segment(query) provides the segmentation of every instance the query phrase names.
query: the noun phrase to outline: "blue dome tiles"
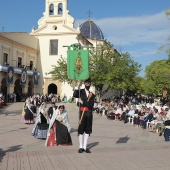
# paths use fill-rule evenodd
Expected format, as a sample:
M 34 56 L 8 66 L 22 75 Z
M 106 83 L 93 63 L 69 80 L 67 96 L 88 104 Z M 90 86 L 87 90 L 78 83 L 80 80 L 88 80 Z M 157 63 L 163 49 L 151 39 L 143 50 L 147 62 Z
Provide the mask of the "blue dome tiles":
M 82 36 L 86 38 L 95 39 L 104 40 L 104 37 L 102 32 L 100 28 L 92 21 L 89 20 L 80 25 L 80 29 Z

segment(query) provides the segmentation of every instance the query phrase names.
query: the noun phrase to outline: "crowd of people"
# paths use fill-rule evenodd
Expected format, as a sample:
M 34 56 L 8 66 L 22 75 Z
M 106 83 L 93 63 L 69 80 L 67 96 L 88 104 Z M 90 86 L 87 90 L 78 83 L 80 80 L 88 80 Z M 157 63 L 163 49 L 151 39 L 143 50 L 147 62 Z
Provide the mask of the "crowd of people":
M 123 122 L 125 124 L 129 122 L 133 124 L 133 126 L 138 127 L 144 129 L 148 129 L 152 133 L 157 133 L 161 136 L 164 135 L 165 141 L 170 141 L 170 100 L 166 97 L 162 97 L 156 98 L 152 97 L 132 96 L 125 95 L 120 97 L 115 97 L 106 99 L 101 102 L 97 102 L 93 93 L 89 91 L 91 83 L 90 79 L 84 80 L 85 88 L 79 91 L 80 87 L 80 83 L 79 82 L 73 94 L 72 100 L 78 98 L 77 102 L 80 112 L 79 117 L 78 126 L 79 148 L 78 153 L 86 152 L 87 153 L 92 153 L 87 147 L 88 138 L 92 132 L 92 126 L 93 114 L 95 113 L 101 116 L 105 116 L 107 119 L 111 119 Z M 33 124 L 32 135 L 33 136 L 38 139 L 45 139 L 45 146 L 72 145 L 72 141 L 70 133 L 70 127 L 68 115 L 67 111 L 64 105 L 59 102 L 63 102 L 64 104 L 65 100 L 60 101 L 60 96 L 55 94 L 45 95 L 35 94 L 27 95 L 23 107 L 22 112 L 22 116 L 21 121 L 26 124 Z M 4 105 L 3 102 L 3 97 L 1 94 L 0 99 L 0 105 Z M 51 103 L 51 107 L 48 107 L 47 103 Z M 57 105 L 56 107 L 56 103 L 60 103 Z
M 71 128 L 70 125 L 67 111 L 64 105 L 59 103 L 57 107 L 56 104 L 57 100 L 55 95 L 50 95 L 50 101 L 52 106 L 48 107 L 46 99 L 42 96 L 38 95 L 34 95 L 27 98 L 24 104 L 22 111 L 22 116 L 21 121 L 26 124 L 33 124 L 34 126 L 32 130 L 32 136 L 38 139 L 45 139 L 45 147 L 52 146 L 64 145 L 65 146 L 72 145 L 72 141 L 70 133 Z M 92 131 L 92 125 L 93 113 L 92 115 L 93 110 L 95 95 L 89 91 L 91 84 L 91 79 L 84 80 L 85 88 L 80 90 L 80 83 L 73 93 L 73 98 L 78 98 L 77 106 L 78 106 L 80 110 L 79 117 L 78 126 L 79 146 L 78 153 L 86 152 L 87 153 L 91 153 L 90 149 L 87 146 L 88 139 Z M 64 99 L 62 103 L 66 102 Z
M 52 94 L 46 95 L 48 94 L 44 94 L 36 93 L 37 94 L 31 93 L 32 94 L 28 93 L 24 93 L 16 92 L 12 92 L 14 93 L 9 93 L 6 95 L 5 95 L 2 93 L 0 93 L 0 98 L 4 100 L 5 103 L 21 102 L 25 102 L 28 97 L 32 98 L 35 97 L 38 99 L 41 98 L 45 100 L 47 102 L 51 102 L 51 101 L 59 103 L 57 102 L 61 102 L 60 95 L 51 93 Z
M 164 137 L 165 141 L 169 141 L 170 133 L 170 103 L 167 97 L 163 97 L 157 98 L 152 97 L 130 96 L 122 96 L 122 97 L 110 99 L 107 99 L 102 102 L 95 102 L 94 107 L 95 112 L 101 116 L 106 116 L 108 119 L 112 119 L 121 121 L 125 123 L 131 122 L 129 123 L 131 123 L 135 126 L 145 129 L 149 128 L 151 133 L 158 133 L 161 137 L 164 133 Z
M 72 142 L 70 134 L 70 126 L 67 112 L 64 105 L 58 104 L 60 105 L 56 106 L 56 100 L 53 99 L 55 95 L 51 95 L 50 97 L 51 106 L 47 108 L 47 102 L 45 98 L 41 96 L 33 95 L 35 96 L 28 97 L 25 102 L 23 108 L 21 121 L 26 124 L 33 124 L 34 126 L 32 132 L 32 136 L 33 136 L 38 139 L 46 139 L 45 146 L 71 145 L 72 145 Z

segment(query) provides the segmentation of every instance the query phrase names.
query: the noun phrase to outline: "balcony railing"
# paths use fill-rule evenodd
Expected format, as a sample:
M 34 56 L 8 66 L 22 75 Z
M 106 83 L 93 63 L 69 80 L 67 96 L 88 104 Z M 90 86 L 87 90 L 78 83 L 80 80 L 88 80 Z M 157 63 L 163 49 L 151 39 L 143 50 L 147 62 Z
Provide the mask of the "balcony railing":
M 14 73 L 19 74 L 21 74 L 23 69 L 26 69 L 27 71 L 27 75 L 33 76 L 33 73 L 37 70 L 35 68 L 31 70 L 30 69 L 27 65 L 26 67 L 13 67 L 14 69 Z M 9 64 L 5 63 L 7 64 L 5 65 L 0 64 L 0 71 L 5 72 L 7 72 Z M 40 76 L 40 74 L 38 71 L 38 76 Z

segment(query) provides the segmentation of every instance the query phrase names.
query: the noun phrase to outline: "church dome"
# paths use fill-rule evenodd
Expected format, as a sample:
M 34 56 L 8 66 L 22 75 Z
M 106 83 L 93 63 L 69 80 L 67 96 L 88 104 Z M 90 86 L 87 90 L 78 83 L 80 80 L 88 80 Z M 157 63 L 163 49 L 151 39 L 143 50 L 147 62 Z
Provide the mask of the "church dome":
M 80 25 L 80 29 L 82 36 L 86 38 L 95 39 L 104 40 L 104 38 L 103 34 L 101 30 L 93 21 L 89 20 L 85 22 Z

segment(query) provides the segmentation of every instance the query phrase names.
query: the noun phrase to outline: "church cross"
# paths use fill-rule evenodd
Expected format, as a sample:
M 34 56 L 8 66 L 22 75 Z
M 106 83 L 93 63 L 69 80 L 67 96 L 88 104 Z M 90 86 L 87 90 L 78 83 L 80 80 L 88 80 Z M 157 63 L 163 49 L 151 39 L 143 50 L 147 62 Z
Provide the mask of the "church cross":
M 94 12 L 91 12 L 90 10 L 86 13 L 88 13 L 89 20 L 91 16 L 91 14 Z

